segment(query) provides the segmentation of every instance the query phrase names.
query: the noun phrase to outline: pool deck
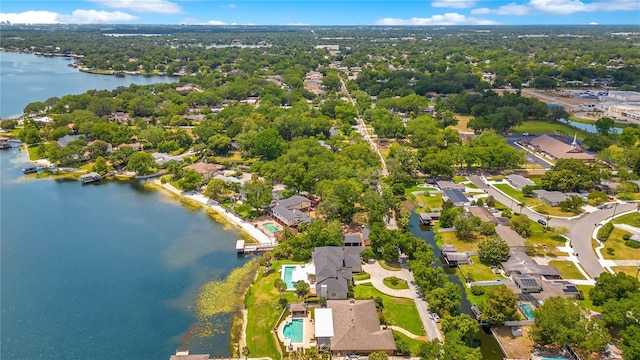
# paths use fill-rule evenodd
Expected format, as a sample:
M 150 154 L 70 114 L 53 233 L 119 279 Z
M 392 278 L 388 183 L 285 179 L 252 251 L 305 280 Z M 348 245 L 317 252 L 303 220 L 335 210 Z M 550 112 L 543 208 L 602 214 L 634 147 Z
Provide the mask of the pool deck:
M 312 263 L 308 264 L 304 264 L 300 265 L 290 264 L 289 265 L 285 264 L 280 269 L 282 280 L 284 280 L 284 267 L 293 267 L 294 269 L 292 275 L 292 282 L 294 283 L 300 280 L 304 281 L 309 283 L 308 275 L 311 274 L 315 275 L 315 267 Z M 286 290 L 293 290 L 293 288 L 289 288 Z
M 297 317 L 295 319 L 303 319 L 303 343 L 291 343 L 290 339 L 286 338 L 284 335 L 284 328 L 287 323 L 291 322 L 292 316 L 290 315 L 285 318 L 285 320 L 280 323 L 278 327 L 277 332 L 278 337 L 284 344 L 289 351 L 293 351 L 300 347 L 307 349 L 316 346 L 316 342 L 312 340 L 316 337 L 315 336 L 313 321 L 310 314 L 303 318 Z

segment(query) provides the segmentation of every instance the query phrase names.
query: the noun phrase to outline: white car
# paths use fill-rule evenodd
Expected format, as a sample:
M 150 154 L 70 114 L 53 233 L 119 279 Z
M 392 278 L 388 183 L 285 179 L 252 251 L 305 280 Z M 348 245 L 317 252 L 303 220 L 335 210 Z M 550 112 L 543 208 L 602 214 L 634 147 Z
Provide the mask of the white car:
M 434 322 L 439 323 L 440 321 L 440 316 L 436 313 L 434 313 L 436 312 L 432 313 L 432 317 L 434 321 Z

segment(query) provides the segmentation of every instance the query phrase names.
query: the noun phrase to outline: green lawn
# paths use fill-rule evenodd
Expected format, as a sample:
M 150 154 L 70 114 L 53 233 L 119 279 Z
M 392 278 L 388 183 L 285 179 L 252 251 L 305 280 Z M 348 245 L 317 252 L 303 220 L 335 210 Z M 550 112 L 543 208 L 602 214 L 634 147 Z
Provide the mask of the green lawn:
M 532 256 L 548 256 L 552 257 L 559 256 L 566 256 L 566 253 L 558 251 L 556 247 L 565 245 L 565 239 L 551 231 L 546 231 L 543 226 L 537 223 L 533 223 L 532 226 L 533 231 L 530 237 L 525 239 L 525 244 L 527 247 L 527 252 Z
M 616 228 L 614 228 L 606 242 L 604 242 L 605 247 L 600 251 L 605 259 L 618 260 L 633 260 L 640 259 L 640 249 L 635 249 L 630 247 L 625 244 L 623 237 L 624 235 L 629 233 L 623 230 Z M 608 249 L 613 249 L 614 253 L 611 256 Z
M 450 244 L 456 246 L 457 251 L 463 252 L 470 251 L 477 251 L 477 245 L 478 241 L 473 241 L 469 242 L 458 239 L 455 232 L 445 232 L 443 233 L 437 233 L 442 236 L 440 236 L 437 242 L 438 246 L 442 246 L 444 244 Z
M 393 331 L 394 339 L 396 339 L 396 341 L 401 340 L 405 341 L 409 346 L 410 350 L 412 356 L 417 356 L 420 352 L 420 348 L 422 344 L 426 342 L 426 337 L 424 338 L 425 340 L 421 340 L 421 338 L 412 339 L 405 335 L 397 331 Z
M 409 287 L 406 281 L 397 277 L 393 276 L 394 277 L 388 277 L 384 279 L 383 278 L 383 283 L 388 287 L 392 289 L 400 290 L 409 289 Z
M 616 224 L 626 224 L 628 225 L 640 227 L 640 213 L 636 212 L 634 212 L 622 216 L 615 219 L 612 222 Z
M 565 279 L 586 280 L 582 274 L 578 269 L 573 262 L 570 261 L 554 260 L 549 262 L 549 265 L 555 267 L 560 273 L 562 278 Z
M 594 287 L 587 285 L 577 285 L 577 287 L 582 293 L 585 298 L 579 302 L 586 308 L 593 311 L 600 312 L 602 311 L 599 307 L 594 305 L 589 297 L 589 290 Z
M 370 274 L 366 273 L 360 273 L 358 274 L 354 274 L 353 277 L 354 281 L 358 281 L 371 279 L 370 278 Z
M 612 269 L 617 273 L 624 273 L 630 276 L 634 277 L 638 276 L 638 267 L 634 266 L 617 266 Z
M 535 120 L 527 120 L 520 125 L 513 128 L 513 132 L 524 133 L 526 132 L 534 134 L 551 133 L 570 135 L 577 133 L 577 138 L 582 140 L 586 137 L 587 133 L 581 131 L 560 123 L 547 121 Z
M 251 355 L 255 357 L 267 356 L 276 359 L 281 358 L 277 349 L 278 345 L 272 335 L 272 331 L 282 311 L 278 306 L 278 302 L 280 294 L 273 285 L 276 278 L 280 277 L 279 269 L 285 262 L 277 261 L 272 266 L 273 271 L 265 276 L 264 269 L 260 270 L 257 277 L 252 286 L 247 293 L 245 300 L 245 305 L 248 311 L 247 322 L 247 344 L 250 350 Z M 291 303 L 301 302 L 293 292 L 288 291 L 281 295 L 285 298 Z M 286 264 L 294 263 L 287 260 Z
M 481 263 L 478 256 L 471 256 L 472 264 L 463 265 L 459 265 L 459 270 L 463 272 L 467 279 L 471 281 L 480 281 L 497 280 L 503 277 L 499 274 L 494 274 L 490 267 Z
M 400 264 L 398 263 L 388 263 L 383 260 L 379 260 L 378 262 L 384 269 L 392 271 L 400 271 L 401 269 Z
M 416 205 L 421 204 L 424 211 L 431 209 L 438 208 L 442 208 L 442 194 L 439 193 L 431 195 L 427 193 L 421 194 L 409 195 L 408 198 L 412 200 Z
M 453 178 L 453 182 L 456 184 L 458 184 L 467 181 L 466 177 L 462 176 L 456 176 Z
M 382 293 L 377 290 L 370 284 L 361 284 L 354 287 L 355 298 L 363 300 L 374 299 L 378 297 L 382 297 L 384 306 L 383 313 L 385 319 L 388 324 L 401 327 L 416 335 L 425 335 L 425 331 L 422 329 L 423 325 L 414 302 L 412 299 L 391 297 Z

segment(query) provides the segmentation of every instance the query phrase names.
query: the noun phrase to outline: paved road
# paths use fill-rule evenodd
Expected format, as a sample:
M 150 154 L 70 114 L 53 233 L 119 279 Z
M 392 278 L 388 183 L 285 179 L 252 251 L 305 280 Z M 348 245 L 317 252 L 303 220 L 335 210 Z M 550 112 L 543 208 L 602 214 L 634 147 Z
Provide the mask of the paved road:
M 605 270 L 596 255 L 591 242 L 593 232 L 597 224 L 615 214 L 636 209 L 637 205 L 634 203 L 620 203 L 612 209 L 604 209 L 572 219 L 560 218 L 552 218 L 549 223 L 550 226 L 564 226 L 569 230 L 568 237 L 570 238 L 572 247 L 577 254 L 581 265 L 586 272 L 593 278 L 606 271 Z M 498 201 L 508 207 L 514 212 L 521 212 L 534 221 L 541 219 L 547 221 L 546 215 L 536 213 L 525 207 L 519 208 L 518 203 L 485 183 L 480 176 L 470 176 L 467 178 L 480 188 L 484 190 Z

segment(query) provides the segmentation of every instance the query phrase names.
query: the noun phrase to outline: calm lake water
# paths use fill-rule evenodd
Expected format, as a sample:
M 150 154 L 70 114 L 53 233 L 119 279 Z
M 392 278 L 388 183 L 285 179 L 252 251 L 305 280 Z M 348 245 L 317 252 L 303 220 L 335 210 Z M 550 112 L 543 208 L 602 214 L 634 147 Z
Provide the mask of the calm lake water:
M 54 96 L 61 97 L 68 94 L 80 94 L 93 89 L 101 90 L 106 89 L 111 90 L 121 86 L 128 86 L 133 83 L 143 85 L 161 82 L 178 82 L 178 77 L 152 76 L 141 76 L 129 75 L 122 77 L 84 73 L 68 66 L 75 61 L 71 58 L 38 56 L 24 53 L 7 52 L 0 51 L 0 117 L 12 117 L 22 114 L 25 106 L 34 101 L 44 101 Z
M 179 347 L 184 336 L 195 322 L 193 307 L 198 288 L 207 281 L 224 278 L 231 270 L 244 264 L 246 259 L 235 254 L 236 232 L 225 230 L 202 211 L 189 211 L 176 199 L 163 193 L 147 190 L 135 182 L 105 182 L 94 185 L 82 185 L 76 181 L 57 181 L 49 179 L 30 179 L 21 174 L 21 168 L 28 162 L 26 154 L 15 149 L 0 151 L 0 359 L 168 359 Z M 21 54 L 2 53 L 2 112 L 18 98 L 24 104 L 82 90 L 73 82 L 61 81 L 69 76 L 81 75 L 98 83 L 106 79 L 124 79 L 112 77 L 68 72 L 65 60 Z M 5 65 L 12 69 L 22 67 L 13 63 L 7 64 L 7 56 L 18 55 L 19 61 L 36 67 L 41 77 L 38 81 L 47 89 L 15 93 L 5 79 Z M 229 355 L 230 316 L 218 317 L 223 333 L 207 339 L 193 338 L 190 347 L 192 353 L 209 353 L 213 356 Z M 22 74 L 11 80 L 14 84 L 21 82 Z M 53 70 L 45 67 L 52 63 Z

